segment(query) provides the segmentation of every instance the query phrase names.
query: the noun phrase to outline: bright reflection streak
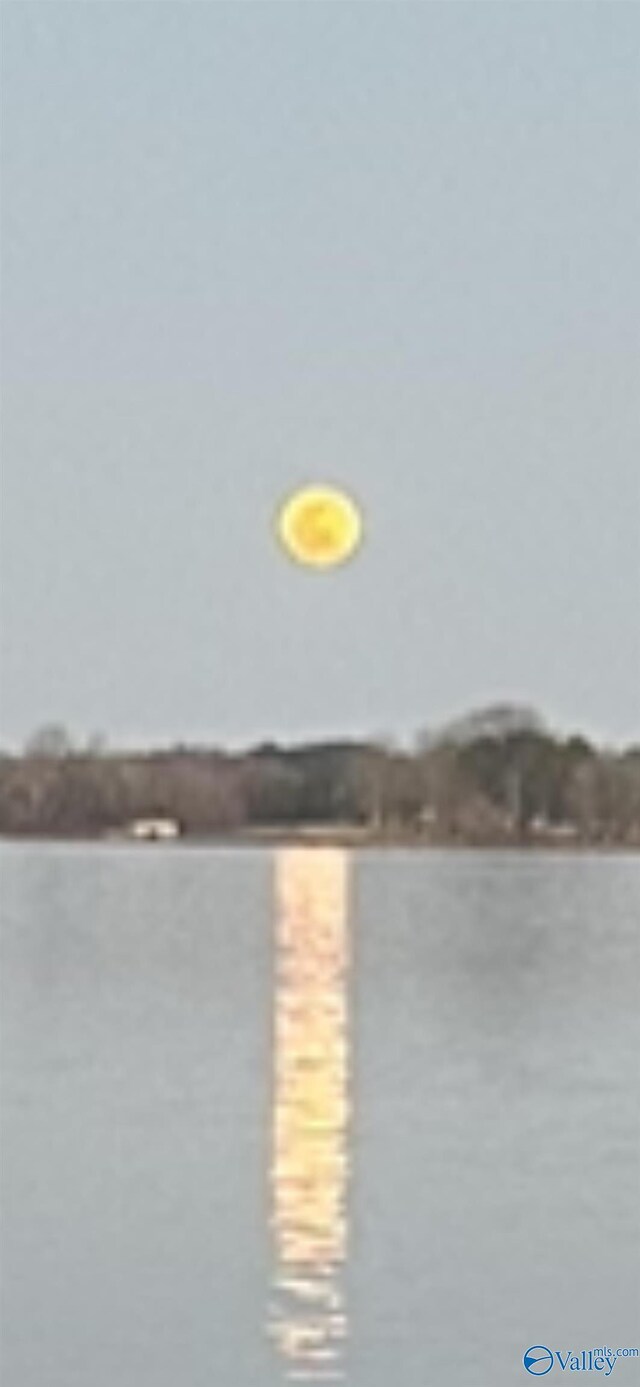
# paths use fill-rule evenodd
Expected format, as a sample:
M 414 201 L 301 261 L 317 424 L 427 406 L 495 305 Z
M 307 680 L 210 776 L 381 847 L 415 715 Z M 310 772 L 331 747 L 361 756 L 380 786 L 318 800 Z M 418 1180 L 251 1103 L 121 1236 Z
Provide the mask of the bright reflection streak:
M 269 1324 L 289 1377 L 318 1381 L 342 1377 L 346 1320 L 341 1272 L 346 1253 L 346 1216 L 348 1091 L 347 980 L 347 855 L 340 849 L 283 849 L 276 857 L 276 894 L 277 906 L 272 1181 L 272 1220 L 275 1242 L 274 1302 Z

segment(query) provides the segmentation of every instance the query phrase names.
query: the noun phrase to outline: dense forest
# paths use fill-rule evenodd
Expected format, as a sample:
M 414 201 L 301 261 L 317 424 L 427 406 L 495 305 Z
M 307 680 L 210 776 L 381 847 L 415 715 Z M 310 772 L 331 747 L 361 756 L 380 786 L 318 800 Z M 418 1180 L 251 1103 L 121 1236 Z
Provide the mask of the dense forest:
M 140 752 L 109 750 L 97 738 L 84 748 L 75 747 L 61 728 L 43 728 L 19 754 L 0 755 L 0 834 L 93 837 L 130 834 L 139 820 L 169 820 L 183 836 L 326 830 L 367 838 L 440 843 L 483 844 L 572 841 L 588 844 L 640 846 L 640 745 L 615 752 L 596 747 L 581 736 L 560 737 L 547 730 L 536 715 L 508 707 L 480 711 L 432 736 L 423 735 L 412 752 L 373 742 L 340 741 L 287 747 L 269 743 L 234 754 L 215 749 L 186 747 Z

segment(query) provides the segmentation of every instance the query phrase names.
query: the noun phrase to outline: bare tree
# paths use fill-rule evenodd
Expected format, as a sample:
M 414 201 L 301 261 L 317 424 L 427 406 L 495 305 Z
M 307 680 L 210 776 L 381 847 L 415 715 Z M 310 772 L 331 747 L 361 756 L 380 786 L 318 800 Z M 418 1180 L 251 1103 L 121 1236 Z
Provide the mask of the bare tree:
M 25 744 L 25 756 L 40 758 L 59 759 L 70 754 L 73 749 L 71 737 L 63 724 L 52 722 L 39 727 L 32 733 Z

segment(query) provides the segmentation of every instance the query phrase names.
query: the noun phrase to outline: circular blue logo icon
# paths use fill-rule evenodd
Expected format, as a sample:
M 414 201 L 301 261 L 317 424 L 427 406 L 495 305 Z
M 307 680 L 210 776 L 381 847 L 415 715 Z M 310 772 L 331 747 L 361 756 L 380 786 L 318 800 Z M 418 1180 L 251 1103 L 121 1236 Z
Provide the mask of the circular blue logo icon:
M 530 1374 L 541 1376 L 549 1372 L 553 1366 L 553 1354 L 546 1346 L 536 1345 L 528 1349 L 524 1355 L 523 1359 L 524 1367 Z

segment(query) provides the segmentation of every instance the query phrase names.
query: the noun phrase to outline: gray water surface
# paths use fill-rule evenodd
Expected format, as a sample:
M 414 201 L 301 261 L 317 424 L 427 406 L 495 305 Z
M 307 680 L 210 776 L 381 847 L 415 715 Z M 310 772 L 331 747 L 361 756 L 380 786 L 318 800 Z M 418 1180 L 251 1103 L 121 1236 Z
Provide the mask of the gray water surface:
M 640 861 L 633 857 L 530 853 L 345 853 L 336 849 L 263 851 L 5 844 L 2 849 L 3 907 L 2 1029 L 2 1387 L 277 1387 L 298 1376 L 311 1383 L 340 1378 L 352 1387 L 513 1387 L 530 1381 L 521 1357 L 532 1343 L 567 1351 L 638 1343 L 639 1233 L 638 941 Z M 638 1384 L 640 1359 L 617 1362 L 613 1383 Z

